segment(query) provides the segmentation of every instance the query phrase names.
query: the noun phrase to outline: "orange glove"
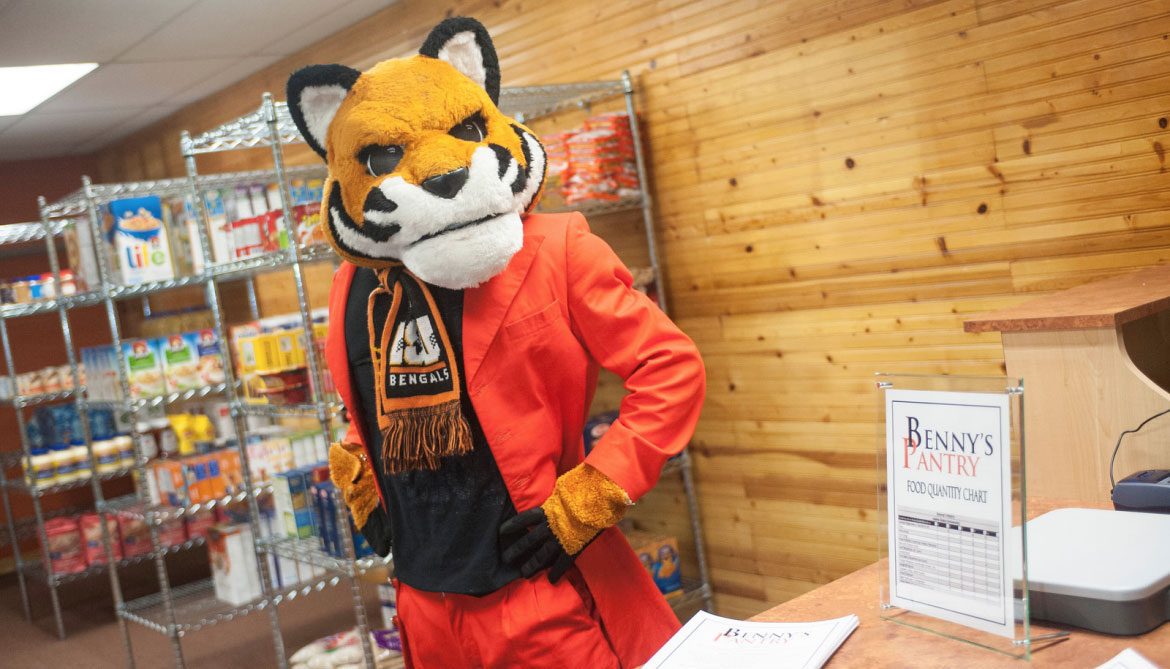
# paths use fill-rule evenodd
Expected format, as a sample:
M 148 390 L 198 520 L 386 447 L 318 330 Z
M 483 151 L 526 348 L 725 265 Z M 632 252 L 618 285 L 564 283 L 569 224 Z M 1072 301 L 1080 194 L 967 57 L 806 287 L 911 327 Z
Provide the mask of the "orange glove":
M 331 480 L 341 493 L 346 504 L 350 510 L 356 525 L 376 553 L 384 557 L 389 553 L 390 547 L 389 523 L 384 511 L 380 506 L 374 479 L 375 473 L 362 447 L 356 444 L 334 443 L 330 445 L 329 458 Z

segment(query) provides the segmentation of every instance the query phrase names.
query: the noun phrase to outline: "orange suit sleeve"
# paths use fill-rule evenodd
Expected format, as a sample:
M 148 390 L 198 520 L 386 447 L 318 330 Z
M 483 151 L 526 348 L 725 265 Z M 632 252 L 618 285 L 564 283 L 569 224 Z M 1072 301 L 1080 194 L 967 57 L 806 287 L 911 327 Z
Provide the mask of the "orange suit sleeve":
M 636 501 L 654 486 L 667 459 L 683 450 L 695 430 L 705 393 L 705 372 L 697 347 L 646 295 L 632 288 L 632 275 L 606 243 L 591 233 L 583 216 L 575 213 L 569 222 L 566 245 L 567 291 L 572 327 L 588 351 L 601 366 L 621 376 L 628 393 L 621 403 L 618 419 L 598 441 L 584 461 L 606 475 Z

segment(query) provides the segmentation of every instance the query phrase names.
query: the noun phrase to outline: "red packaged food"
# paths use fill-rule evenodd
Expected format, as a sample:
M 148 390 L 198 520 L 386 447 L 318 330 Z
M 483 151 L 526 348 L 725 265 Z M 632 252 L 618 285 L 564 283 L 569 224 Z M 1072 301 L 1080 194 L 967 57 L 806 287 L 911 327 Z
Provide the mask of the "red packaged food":
M 65 574 L 83 571 L 87 567 L 83 549 L 80 528 L 76 518 L 55 518 L 45 522 L 45 533 L 47 538 L 51 570 L 57 574 Z
M 151 549 L 149 531 L 143 519 L 126 513 L 118 514 L 118 523 L 122 541 L 122 554 L 127 558 L 149 553 Z
M 99 513 L 89 512 L 81 515 L 80 526 L 84 543 L 85 558 L 89 565 L 102 564 L 106 563 L 106 554 L 103 543 L 101 527 L 101 517 Z M 115 560 L 121 560 L 123 556 L 117 520 L 111 516 L 107 516 L 107 527 L 110 534 L 111 546 Z

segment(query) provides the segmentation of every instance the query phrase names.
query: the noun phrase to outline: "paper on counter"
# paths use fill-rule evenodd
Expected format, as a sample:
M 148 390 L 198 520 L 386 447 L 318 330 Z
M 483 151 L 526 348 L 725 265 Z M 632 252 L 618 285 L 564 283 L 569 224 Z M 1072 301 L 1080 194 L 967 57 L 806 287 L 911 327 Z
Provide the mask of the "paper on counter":
M 743 621 L 716 616 L 703 610 L 694 616 L 644 665 L 645 669 L 718 669 L 789 668 L 812 669 L 822 666 L 860 623 L 855 615 L 824 621 L 800 623 L 776 623 Z

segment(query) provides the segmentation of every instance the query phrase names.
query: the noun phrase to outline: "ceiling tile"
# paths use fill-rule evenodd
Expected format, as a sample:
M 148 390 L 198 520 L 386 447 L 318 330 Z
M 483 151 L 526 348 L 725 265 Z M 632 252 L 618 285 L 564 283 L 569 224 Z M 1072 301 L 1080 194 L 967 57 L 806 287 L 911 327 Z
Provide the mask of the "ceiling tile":
M 225 69 L 234 67 L 235 59 L 205 59 L 199 60 L 124 64 L 116 63 L 102 66 L 38 107 L 31 113 L 75 111 L 90 109 L 107 109 L 123 107 L 142 107 L 162 104 L 172 97 Z
M 185 87 L 167 100 L 168 102 L 189 104 L 218 91 L 279 60 L 280 56 L 252 56 L 227 60 L 229 64 L 216 70 L 212 75 L 192 85 Z M 255 105 L 259 106 L 260 102 L 257 96 Z
M 351 0 L 331 10 L 319 18 L 278 38 L 260 49 L 260 53 L 284 56 L 316 42 L 373 14 L 395 3 L 398 0 Z
M 102 0 L 98 2 L 84 2 L 77 0 L 13 0 L 0 7 L 0 66 L 51 64 L 79 62 L 107 62 L 158 29 L 193 4 L 195 0 Z
M 28 152 L 40 149 L 44 155 L 62 155 L 61 149 L 72 149 L 103 134 L 123 122 L 141 113 L 141 108 L 60 113 L 52 114 L 45 113 L 25 116 L 0 132 L 0 160 L 9 160 L 9 154 L 20 154 L 28 158 Z
M 251 55 L 259 54 L 261 48 L 278 40 L 284 35 L 310 24 L 344 4 L 345 0 L 247 0 L 200 0 L 195 6 L 120 56 L 120 62 Z M 285 54 L 295 51 L 297 47 L 290 47 Z
M 106 146 L 173 114 L 181 109 L 184 105 L 164 105 L 155 107 L 150 107 L 101 133 L 93 138 L 77 146 L 78 153 L 90 153 Z M 177 147 L 179 140 L 177 134 L 173 140 Z

